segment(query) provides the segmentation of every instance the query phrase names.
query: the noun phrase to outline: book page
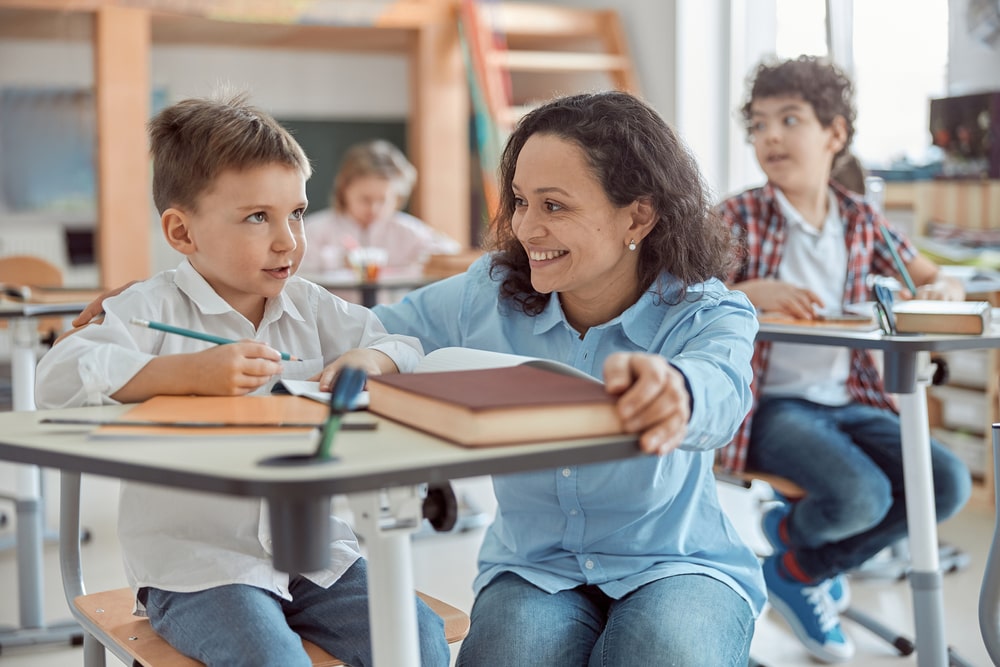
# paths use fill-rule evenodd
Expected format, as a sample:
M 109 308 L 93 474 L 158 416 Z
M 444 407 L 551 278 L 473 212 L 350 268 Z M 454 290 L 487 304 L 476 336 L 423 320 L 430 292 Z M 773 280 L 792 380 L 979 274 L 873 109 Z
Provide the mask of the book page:
M 533 357 L 461 347 L 444 347 L 428 353 L 415 369 L 415 373 L 495 368 L 523 365 L 539 368 L 567 375 L 584 378 L 597 382 L 597 379 L 573 367 L 561 362 Z
M 277 384 L 272 393 L 278 394 L 287 392 L 289 394 L 306 398 L 323 403 L 325 405 L 329 405 L 331 394 L 327 391 L 320 391 L 318 381 L 295 380 L 283 378 Z M 359 395 L 356 401 L 351 407 L 352 410 L 359 410 L 367 408 L 368 404 L 368 395 L 367 391 L 363 391 Z

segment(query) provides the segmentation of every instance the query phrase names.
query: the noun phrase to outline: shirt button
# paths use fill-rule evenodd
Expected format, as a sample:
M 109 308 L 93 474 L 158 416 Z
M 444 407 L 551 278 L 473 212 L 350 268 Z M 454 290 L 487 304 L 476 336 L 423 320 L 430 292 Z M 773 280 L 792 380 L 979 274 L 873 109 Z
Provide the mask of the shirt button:
M 571 469 L 569 468 L 564 468 L 562 471 L 562 475 L 567 478 L 571 476 Z
M 591 570 L 594 568 L 594 563 L 593 561 L 588 559 L 585 563 L 585 565 L 586 569 Z
M 578 513 L 579 512 L 575 509 L 571 509 L 569 513 L 572 516 L 576 516 Z

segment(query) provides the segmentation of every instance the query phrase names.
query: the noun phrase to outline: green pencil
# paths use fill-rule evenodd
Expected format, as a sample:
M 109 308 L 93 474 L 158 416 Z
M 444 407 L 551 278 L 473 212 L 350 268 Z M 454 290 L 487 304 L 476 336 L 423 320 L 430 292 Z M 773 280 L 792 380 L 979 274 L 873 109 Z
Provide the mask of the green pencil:
M 130 323 L 139 326 L 174 334 L 222 345 L 236 342 L 236 341 L 218 336 L 174 326 L 154 321 L 150 321 L 137 318 L 131 318 Z M 300 359 L 285 352 L 280 352 L 281 359 L 287 361 L 300 361 Z
M 917 293 L 917 289 L 905 265 L 902 260 L 885 224 L 880 222 L 879 225 L 882 233 L 891 255 L 894 263 L 904 282 L 906 287 L 911 293 L 915 297 Z

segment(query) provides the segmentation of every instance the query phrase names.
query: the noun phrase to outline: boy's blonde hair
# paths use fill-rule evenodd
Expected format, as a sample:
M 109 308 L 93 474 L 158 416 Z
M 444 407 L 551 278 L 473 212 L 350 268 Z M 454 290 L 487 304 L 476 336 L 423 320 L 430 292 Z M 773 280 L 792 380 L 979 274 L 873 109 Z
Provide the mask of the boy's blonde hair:
M 273 117 L 248 103 L 246 92 L 218 98 L 195 98 L 183 100 L 164 109 L 148 122 L 153 170 L 152 192 L 155 204 L 160 213 L 171 207 L 195 210 L 198 196 L 210 187 L 220 173 L 229 170 L 240 171 L 259 166 L 278 163 L 300 170 L 307 180 L 312 174 L 312 168 L 301 146 Z
M 345 191 L 355 179 L 371 176 L 387 179 L 392 183 L 398 197 L 397 208 L 405 206 L 417 178 L 416 168 L 409 162 L 403 153 L 390 142 L 385 140 L 375 140 L 368 142 L 357 144 L 349 148 L 342 159 L 333 183 L 332 207 L 342 213 L 346 208 Z

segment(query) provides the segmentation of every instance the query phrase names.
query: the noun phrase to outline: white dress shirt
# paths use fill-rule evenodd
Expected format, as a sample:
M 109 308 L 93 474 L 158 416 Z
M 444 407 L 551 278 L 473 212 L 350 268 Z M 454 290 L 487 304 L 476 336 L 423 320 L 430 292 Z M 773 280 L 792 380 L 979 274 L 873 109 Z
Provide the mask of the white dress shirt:
M 829 191 L 827 214 L 821 230 L 809 224 L 779 189 L 775 188 L 779 206 L 787 221 L 785 245 L 778 272 L 778 279 L 811 290 L 821 298 L 824 304 L 823 312 L 840 312 L 844 296 L 848 259 L 843 222 L 840 217 L 838 202 L 833 191 Z M 799 397 L 820 404 L 833 406 L 844 405 L 851 400 L 846 385 L 850 369 L 850 352 L 848 348 L 777 342 L 772 344 L 768 372 L 760 392 L 764 396 Z
M 111 397 L 155 356 L 199 351 L 213 344 L 128 324 L 132 317 L 163 322 L 232 339 L 255 339 L 304 360 L 283 362 L 283 377 L 308 379 L 347 350 L 358 347 L 380 350 L 392 358 L 401 372 L 411 372 L 423 353 L 417 339 L 389 334 L 371 311 L 338 298 L 312 283 L 293 276 L 279 296 L 268 301 L 259 328 L 231 308 L 186 260 L 175 270 L 163 272 L 104 302 L 105 320 L 66 338 L 42 356 L 37 370 L 36 400 L 40 408 L 53 408 L 117 403 Z M 259 499 L 184 491 L 142 483 L 122 482 L 118 528 L 127 578 L 134 591 L 146 586 L 187 593 L 233 583 L 253 585 L 290 600 L 287 574 L 274 570 L 266 502 Z M 305 576 L 322 587 L 330 587 L 360 556 L 358 544 L 348 524 L 331 516 L 331 562 L 328 568 Z M 276 379 L 255 393 L 268 393 Z

